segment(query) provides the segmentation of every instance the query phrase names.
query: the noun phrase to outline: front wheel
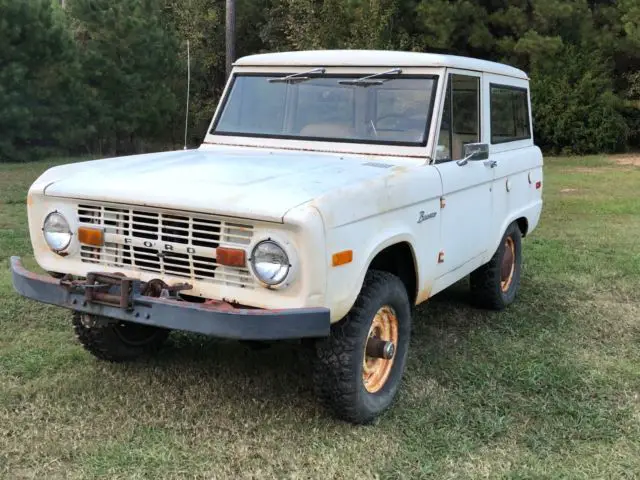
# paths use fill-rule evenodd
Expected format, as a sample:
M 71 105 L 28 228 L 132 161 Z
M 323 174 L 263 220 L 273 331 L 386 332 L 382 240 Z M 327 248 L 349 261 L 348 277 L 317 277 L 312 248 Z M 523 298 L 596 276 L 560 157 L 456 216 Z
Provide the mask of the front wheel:
M 507 229 L 498 248 L 489 262 L 472 272 L 470 279 L 472 295 L 479 306 L 495 310 L 502 310 L 514 301 L 519 287 L 522 262 L 522 248 L 521 241 L 522 235 L 518 225 L 514 222 Z
M 316 343 L 317 358 L 314 373 L 314 385 L 320 401 L 332 411 L 337 417 L 356 424 L 369 423 L 391 405 L 398 390 L 405 367 L 411 330 L 411 307 L 405 286 L 398 277 L 387 272 L 372 270 L 367 273 L 362 289 L 354 305 L 345 318 L 332 326 L 330 336 Z
M 169 330 L 156 327 L 121 321 L 111 322 L 102 317 L 75 312 L 72 320 L 76 336 L 85 349 L 99 359 L 115 362 L 130 361 L 156 352 L 168 336 Z

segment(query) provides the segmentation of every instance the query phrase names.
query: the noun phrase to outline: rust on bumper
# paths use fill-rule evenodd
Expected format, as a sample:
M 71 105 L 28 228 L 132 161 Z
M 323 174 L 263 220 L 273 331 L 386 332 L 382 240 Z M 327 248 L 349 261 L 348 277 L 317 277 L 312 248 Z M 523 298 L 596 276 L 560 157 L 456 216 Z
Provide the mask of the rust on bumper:
M 176 298 L 151 297 L 141 294 L 142 281 L 122 277 L 129 290 L 126 309 L 108 302 L 95 302 L 82 290 L 86 285 L 80 282 L 72 282 L 30 272 L 23 267 L 19 257 L 11 257 L 10 261 L 14 288 L 23 296 L 31 299 L 88 314 L 103 316 L 111 319 L 192 332 L 223 338 L 255 340 L 269 340 L 328 336 L 330 326 L 330 311 L 322 307 L 271 310 L 263 309 L 236 308 L 225 302 L 215 302 L 199 303 L 183 301 Z

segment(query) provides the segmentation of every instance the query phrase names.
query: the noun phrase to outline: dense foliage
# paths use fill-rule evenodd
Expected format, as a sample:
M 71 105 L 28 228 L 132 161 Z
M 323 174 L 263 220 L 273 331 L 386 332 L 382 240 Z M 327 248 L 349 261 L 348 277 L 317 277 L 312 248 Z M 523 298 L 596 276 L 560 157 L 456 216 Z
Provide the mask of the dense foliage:
M 181 141 L 184 115 L 186 40 L 190 41 L 192 58 L 190 144 L 197 144 L 203 136 L 224 83 L 224 0 L 67 0 L 64 10 L 53 0 L 0 1 L 0 160 L 26 160 L 52 150 L 111 154 L 175 147 Z M 640 2 L 636 0 L 428 0 L 237 0 L 237 50 L 239 55 L 267 51 L 324 48 L 369 48 L 445 52 L 501 61 L 524 68 L 531 76 L 536 142 L 548 152 L 574 152 L 618 151 L 640 147 Z
M 0 160 L 26 161 L 39 156 L 69 149 L 82 142 L 90 132 L 86 125 L 86 112 L 78 100 L 84 97 L 85 89 L 80 79 L 81 69 L 76 53 L 75 44 L 64 18 L 53 10 L 47 1 L 29 1 L 0 0 L 0 97 Z
M 111 0 L 77 0 L 69 3 L 69 11 L 78 48 L 79 59 L 83 66 L 81 78 L 88 91 L 83 101 L 90 108 L 93 128 L 95 133 L 89 141 L 90 149 L 101 153 L 106 152 L 123 153 L 157 147 L 158 145 L 174 143 L 179 139 L 173 136 L 173 127 L 180 125 L 179 110 L 176 94 L 176 75 L 179 71 L 177 60 L 178 43 L 171 26 L 166 23 L 162 13 L 162 2 L 155 0 L 128 0 L 115 2 Z

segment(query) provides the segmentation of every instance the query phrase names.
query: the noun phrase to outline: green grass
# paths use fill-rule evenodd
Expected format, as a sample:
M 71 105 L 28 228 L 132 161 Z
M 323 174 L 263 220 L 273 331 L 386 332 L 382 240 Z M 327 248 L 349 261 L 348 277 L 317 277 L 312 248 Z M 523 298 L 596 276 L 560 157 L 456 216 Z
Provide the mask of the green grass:
M 17 253 L 34 267 L 26 224 L 25 199 L 27 187 L 50 163 L 0 166 L 0 478 L 367 478 L 636 478 L 640 468 L 640 167 L 619 166 L 605 157 L 549 158 L 545 170 L 545 206 L 540 228 L 524 241 L 524 273 L 519 301 L 503 313 L 481 311 L 468 306 L 464 281 L 418 308 L 406 379 L 395 407 L 372 426 L 356 427 L 333 420 L 315 402 L 309 376 L 310 353 L 295 343 L 281 343 L 257 352 L 238 343 L 218 341 L 199 336 L 174 334 L 162 355 L 150 361 L 114 366 L 93 359 L 75 342 L 67 311 L 20 299 L 12 290 L 7 257 Z

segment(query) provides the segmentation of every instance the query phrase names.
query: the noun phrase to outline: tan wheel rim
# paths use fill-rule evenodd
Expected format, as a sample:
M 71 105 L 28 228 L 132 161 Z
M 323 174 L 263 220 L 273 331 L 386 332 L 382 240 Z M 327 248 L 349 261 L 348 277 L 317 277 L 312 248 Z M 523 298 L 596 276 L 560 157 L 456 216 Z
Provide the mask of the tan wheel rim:
M 363 383 L 367 391 L 371 393 L 375 393 L 382 389 L 386 382 L 392 369 L 395 356 L 389 360 L 367 356 L 365 351 L 363 358 Z M 365 342 L 365 346 L 369 338 L 376 337 L 382 340 L 392 342 L 397 352 L 398 336 L 398 320 L 395 312 L 392 307 L 385 305 L 378 310 L 372 322 L 368 336 Z
M 501 263 L 501 290 L 506 293 L 512 285 L 515 269 L 516 262 L 515 261 L 516 257 L 515 252 L 515 244 L 512 237 L 506 237 L 504 245 L 504 250 Z

